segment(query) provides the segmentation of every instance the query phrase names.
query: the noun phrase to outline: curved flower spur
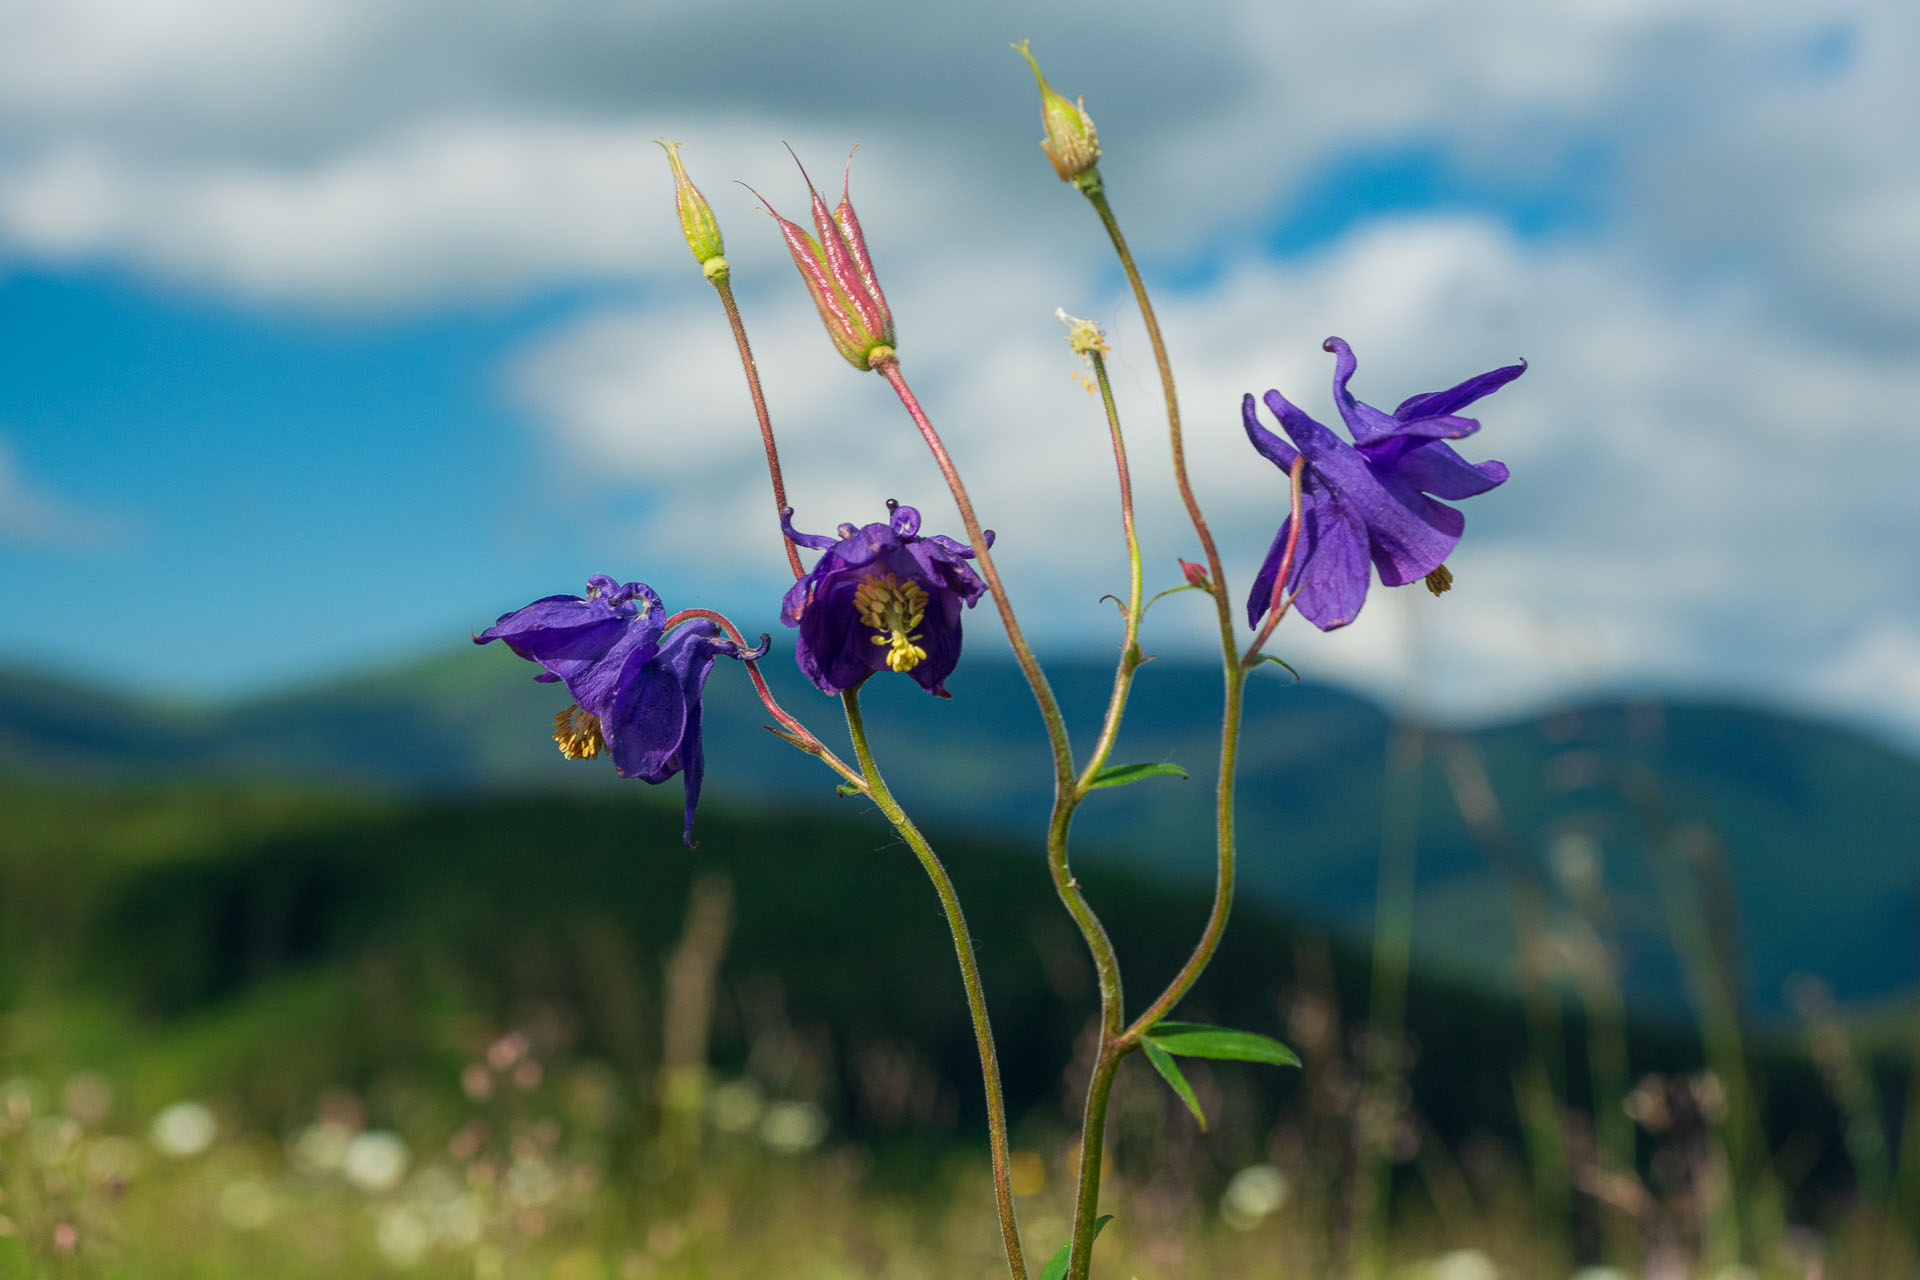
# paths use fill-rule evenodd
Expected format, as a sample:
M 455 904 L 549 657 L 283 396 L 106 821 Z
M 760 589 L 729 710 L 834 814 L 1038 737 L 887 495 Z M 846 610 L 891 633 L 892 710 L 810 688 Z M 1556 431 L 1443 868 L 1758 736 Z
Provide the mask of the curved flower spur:
M 974 549 L 943 535 L 921 536 L 919 511 L 889 499 L 889 521 L 858 527 L 842 523 L 836 537 L 797 533 L 791 525 L 791 509 L 783 514 L 783 529 L 795 545 L 824 551 L 811 570 L 789 590 L 782 605 L 782 622 L 799 630 L 795 656 L 801 669 L 823 692 L 836 695 L 855 688 L 880 669 L 905 673 L 935 696 L 949 697 L 944 680 L 955 669 L 961 650 L 961 608 L 975 604 L 987 587 L 966 561 L 974 557 Z
M 703 776 L 701 696 L 716 657 L 751 659 L 766 650 L 746 650 L 705 618 L 689 618 L 666 632 L 666 615 L 658 595 L 644 583 L 618 583 L 608 575 L 592 575 L 585 596 L 550 595 L 500 617 L 495 625 L 472 637 L 477 645 L 501 640 L 518 655 L 543 667 L 536 681 L 564 683 L 575 703 L 554 716 L 554 740 L 568 759 L 590 759 L 609 753 L 619 776 L 657 784 L 681 773 L 686 797 L 683 841 L 692 847 L 691 832 Z
M 1280 593 L 1274 590 L 1293 518 L 1284 519 L 1250 591 L 1247 610 L 1250 625 L 1257 626 L 1277 598 L 1291 592 L 1297 610 L 1323 632 L 1351 623 L 1364 603 L 1373 568 L 1387 587 L 1424 579 L 1436 595 L 1448 589 L 1452 576 L 1443 564 L 1461 539 L 1465 517 L 1439 499 L 1458 500 L 1491 490 L 1509 477 L 1502 462 L 1468 463 L 1444 441 L 1475 434 L 1481 424 L 1456 412 L 1504 386 L 1526 371 L 1525 361 L 1480 374 L 1446 390 L 1409 397 L 1390 414 L 1358 401 L 1347 388 L 1358 362 L 1346 341 L 1330 336 L 1322 346 L 1336 356 L 1333 395 L 1353 441 L 1351 445 L 1271 389 L 1263 398 L 1294 443 L 1290 445 L 1259 423 L 1253 395 L 1243 397 L 1243 424 L 1254 449 L 1286 473 L 1303 453 L 1307 461 L 1301 485 L 1301 529 L 1291 569 Z

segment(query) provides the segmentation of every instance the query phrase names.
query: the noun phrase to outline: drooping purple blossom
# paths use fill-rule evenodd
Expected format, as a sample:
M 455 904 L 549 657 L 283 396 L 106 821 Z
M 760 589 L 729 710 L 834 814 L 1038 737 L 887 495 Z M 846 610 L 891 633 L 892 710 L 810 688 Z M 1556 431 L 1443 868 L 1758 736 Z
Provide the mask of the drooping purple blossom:
M 1444 442 L 1474 434 L 1481 424 L 1456 412 L 1516 379 L 1527 368 L 1524 361 L 1480 374 L 1446 390 L 1410 397 L 1389 414 L 1356 400 L 1347 387 L 1358 363 L 1346 341 L 1334 336 L 1322 345 L 1336 356 L 1333 395 L 1353 442 L 1349 444 L 1273 390 L 1263 398 L 1294 443 L 1290 445 L 1259 423 L 1253 395 L 1243 399 L 1243 425 L 1256 451 L 1287 473 L 1300 453 L 1306 458 L 1301 495 L 1301 532 L 1285 590 L 1296 593 L 1294 607 L 1323 631 L 1349 624 L 1362 607 L 1374 569 L 1387 587 L 1444 574 L 1443 563 L 1457 545 L 1465 522 L 1460 512 L 1437 499 L 1458 500 L 1488 491 L 1508 479 L 1508 469 L 1498 461 L 1470 464 Z M 1291 522 L 1291 513 L 1282 523 L 1247 600 L 1250 624 L 1256 625 L 1269 609 Z M 1442 591 L 1450 577 L 1436 576 L 1430 586 Z
M 809 573 L 791 588 L 783 601 L 782 622 L 799 630 L 795 656 L 802 671 L 822 692 L 837 695 L 855 687 L 878 670 L 904 672 L 935 696 L 948 697 L 945 681 L 955 668 L 961 650 L 961 609 L 977 602 L 987 587 L 966 563 L 974 549 L 945 536 L 920 536 L 918 510 L 889 501 L 890 520 L 859 527 L 842 523 L 836 537 L 800 534 L 792 528 L 790 509 L 783 513 L 783 529 L 794 544 L 824 552 Z
M 554 738 L 562 753 L 574 760 L 610 754 L 618 775 L 658 784 L 680 773 L 686 796 L 684 839 L 691 848 L 691 830 L 702 781 L 701 700 L 704 685 L 717 656 L 751 657 L 709 620 L 694 617 L 663 636 L 666 614 L 656 593 L 643 583 L 620 584 L 606 574 L 590 577 L 587 597 L 555 594 L 506 614 L 473 639 L 481 645 L 496 640 L 543 668 L 536 681 L 563 683 L 576 703 L 554 717 Z

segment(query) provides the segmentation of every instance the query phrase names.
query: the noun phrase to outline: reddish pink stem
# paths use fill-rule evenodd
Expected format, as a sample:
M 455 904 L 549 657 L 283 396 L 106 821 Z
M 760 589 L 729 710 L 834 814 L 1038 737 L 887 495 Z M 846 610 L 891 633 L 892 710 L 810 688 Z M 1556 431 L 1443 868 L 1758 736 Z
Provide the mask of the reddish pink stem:
M 816 755 L 850 782 L 864 790 L 868 789 L 864 778 L 841 761 L 803 725 L 780 707 L 753 659 L 745 659 L 744 664 L 766 710 L 808 753 Z M 733 622 L 718 612 L 699 608 L 689 608 L 671 615 L 663 624 L 663 633 L 696 618 L 712 621 L 723 629 L 730 640 L 744 650 L 751 649 Z
M 1250 667 L 1259 659 L 1261 649 L 1289 608 L 1294 597 L 1285 593 L 1286 583 L 1290 577 L 1301 532 L 1302 514 L 1302 484 L 1306 461 L 1302 453 L 1296 459 L 1289 471 L 1290 487 L 1290 511 L 1289 532 L 1271 592 L 1268 613 L 1264 625 L 1242 658 L 1242 666 Z

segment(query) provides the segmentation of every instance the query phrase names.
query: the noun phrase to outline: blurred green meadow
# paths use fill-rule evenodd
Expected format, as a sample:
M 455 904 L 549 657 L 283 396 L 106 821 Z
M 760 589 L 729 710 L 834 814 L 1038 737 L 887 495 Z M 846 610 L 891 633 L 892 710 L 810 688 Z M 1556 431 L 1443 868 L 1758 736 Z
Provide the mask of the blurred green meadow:
M 938 905 L 912 859 L 878 819 L 758 746 L 752 708 L 713 686 L 713 782 L 692 853 L 678 843 L 677 796 L 563 766 L 542 735 L 551 696 L 484 654 L 235 709 L 158 708 L 16 676 L 0 689 L 0 1276 L 988 1277 L 999 1273 L 976 1059 Z M 1742 708 L 1597 706 L 1471 734 L 1412 731 L 1354 698 L 1276 684 L 1256 697 L 1248 763 L 1247 886 L 1217 961 L 1180 1014 L 1280 1036 L 1305 1060 L 1300 1071 L 1205 1063 L 1190 1070 L 1207 1129 L 1137 1060 L 1122 1071 L 1096 1273 L 1113 1276 L 1700 1277 L 1911 1277 L 1920 1222 L 1914 951 L 1920 763 L 1852 735 Z M 969 719 L 942 724 L 993 803 L 973 813 L 939 801 L 939 773 L 900 749 L 902 791 L 926 793 L 933 834 L 968 906 L 1007 1080 L 1020 1214 L 1035 1268 L 1065 1236 L 1092 978 L 1036 854 L 1013 838 L 1029 799 L 992 743 L 1022 707 L 984 663 Z M 1207 910 L 1206 857 L 1171 834 L 1204 787 L 1205 757 L 1179 736 L 1186 670 L 1144 677 L 1137 758 L 1179 758 L 1196 780 L 1137 787 L 1089 824 L 1076 867 L 1143 989 L 1178 968 Z M 1395 942 L 1370 930 L 1382 856 L 1413 886 L 1404 1035 L 1371 1016 L 1401 989 Z M 875 698 L 876 736 L 902 741 L 944 710 Z

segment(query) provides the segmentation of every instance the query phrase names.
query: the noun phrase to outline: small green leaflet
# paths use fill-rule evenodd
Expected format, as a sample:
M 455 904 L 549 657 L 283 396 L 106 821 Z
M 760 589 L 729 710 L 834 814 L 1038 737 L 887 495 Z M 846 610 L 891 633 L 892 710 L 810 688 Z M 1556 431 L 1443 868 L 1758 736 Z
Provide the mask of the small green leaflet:
M 1261 661 L 1272 663 L 1281 667 L 1294 677 L 1296 683 L 1300 682 L 1299 673 L 1285 661 L 1273 655 L 1262 655 Z
M 1170 1054 L 1213 1059 L 1246 1061 L 1284 1066 L 1300 1066 L 1300 1060 L 1294 1052 L 1279 1041 L 1259 1034 L 1200 1024 L 1163 1020 L 1146 1033 L 1153 1043 Z
M 1186 1104 L 1204 1133 L 1207 1129 L 1207 1120 L 1190 1085 L 1171 1056 L 1149 1037 L 1140 1042 L 1147 1059 Z
M 1071 1242 L 1058 1249 L 1040 1273 L 1039 1280 L 1063 1280 L 1067 1274 Z M 1113 1215 L 1102 1215 L 1094 1221 L 1094 1234 L 1096 1238 L 1107 1223 L 1112 1220 Z
M 1102 770 L 1088 785 L 1089 789 L 1124 785 L 1154 776 L 1173 775 L 1185 780 L 1189 777 L 1188 772 L 1178 765 L 1164 763 L 1146 763 L 1112 766 Z

